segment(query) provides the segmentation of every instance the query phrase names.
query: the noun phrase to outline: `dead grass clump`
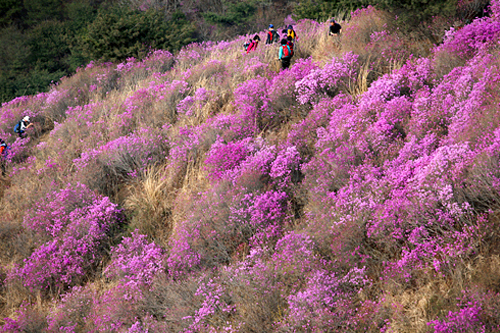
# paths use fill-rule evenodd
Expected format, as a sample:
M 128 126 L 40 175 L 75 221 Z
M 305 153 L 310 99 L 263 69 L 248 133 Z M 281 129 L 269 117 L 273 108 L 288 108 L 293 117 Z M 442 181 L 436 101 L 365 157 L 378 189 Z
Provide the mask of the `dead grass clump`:
M 169 237 L 172 230 L 172 202 L 175 197 L 175 193 L 171 186 L 167 175 L 163 167 L 149 167 L 143 174 L 140 181 L 135 184 L 129 186 L 129 195 L 125 200 L 124 207 L 131 211 L 131 216 L 130 229 L 139 229 L 140 233 L 148 235 L 159 245 L 166 246 Z
M 194 278 L 190 278 L 178 281 L 172 280 L 166 277 L 160 277 L 156 279 L 151 288 L 143 292 L 143 297 L 139 305 L 142 312 L 147 313 L 156 318 L 162 318 L 163 324 L 164 332 L 180 332 L 184 330 L 188 327 L 189 322 L 183 319 L 194 314 L 196 310 L 200 307 L 200 300 L 196 295 L 199 285 L 198 279 Z
M 334 57 L 340 57 L 342 52 L 342 36 L 328 36 L 328 28 L 325 24 L 324 32 L 316 35 L 316 44 L 314 48 L 311 52 L 311 55 L 314 60 L 321 63 L 325 63 L 329 61 Z M 348 23 L 341 22 L 344 25 Z
M 307 58 L 313 55 L 320 44 L 321 39 L 328 35 L 328 28 L 327 24 L 323 23 L 319 23 L 312 20 L 303 20 L 293 28 L 296 30 L 298 38 L 295 43 L 294 48 L 294 55 L 293 59 Z
M 236 310 L 237 314 L 233 320 L 239 323 L 239 332 L 245 333 L 260 332 L 272 332 L 277 324 L 282 317 L 287 309 L 288 305 L 279 288 L 267 286 L 264 288 L 250 278 L 247 279 L 240 276 L 236 279 L 228 277 L 230 292 L 232 296 L 232 301 L 236 306 Z M 276 283 L 278 281 L 268 281 L 269 284 Z
M 351 19 L 348 24 L 343 27 L 342 45 L 342 49 L 345 53 L 350 51 L 360 55 L 364 55 L 366 45 L 370 43 L 372 34 L 375 32 L 379 32 L 390 29 L 393 21 L 389 13 L 374 8 L 371 6 L 365 9 L 358 9 L 352 14 Z
M 465 57 L 456 55 L 454 51 L 443 49 L 434 55 L 434 71 L 439 79 L 443 77 L 449 73 L 455 68 L 460 67 L 465 65 L 469 58 Z
M 487 290 L 496 293 L 500 293 L 500 254 L 495 254 L 487 257 L 480 255 L 475 259 L 474 265 L 469 277 L 477 286 L 481 286 L 485 290 Z

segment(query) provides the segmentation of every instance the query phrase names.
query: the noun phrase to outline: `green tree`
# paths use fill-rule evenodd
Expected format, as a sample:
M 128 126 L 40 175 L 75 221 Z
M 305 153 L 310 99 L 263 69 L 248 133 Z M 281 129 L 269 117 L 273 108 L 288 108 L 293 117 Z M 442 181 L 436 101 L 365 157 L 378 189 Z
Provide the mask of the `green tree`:
M 354 9 L 372 5 L 393 13 L 400 18 L 401 26 L 409 26 L 409 28 L 417 26 L 420 22 L 428 20 L 435 15 L 450 16 L 454 15 L 457 5 L 457 0 L 305 0 L 296 5 L 293 12 L 295 17 L 298 19 L 308 18 L 320 21 L 324 21 L 340 12 L 350 11 Z
M 151 48 L 161 48 L 173 51 L 195 40 L 194 35 L 194 26 L 186 20 L 184 15 L 179 13 L 174 15 L 171 20 L 167 21 L 161 12 L 153 10 L 141 11 L 123 7 L 115 7 L 110 10 L 100 11 L 96 18 L 87 28 L 87 33 L 82 35 L 81 42 L 84 55 L 92 59 L 101 59 L 107 61 L 120 61 L 130 57 L 140 57 L 148 53 Z
M 253 1 L 237 2 L 235 3 L 227 1 L 223 1 L 223 13 L 210 12 L 203 14 L 204 17 L 209 23 L 218 25 L 228 27 L 236 25 L 240 25 L 247 22 L 251 20 L 257 9 Z
M 68 29 L 64 23 L 57 21 L 46 21 L 38 25 L 28 33 L 28 44 L 30 47 L 30 53 L 27 60 L 32 67 L 37 67 L 40 69 L 45 69 L 50 72 L 65 72 L 67 68 L 64 61 L 69 54 L 69 47 L 67 41 L 67 37 Z
M 351 11 L 358 8 L 369 5 L 371 0 L 306 0 L 308 1 L 303 1 L 294 7 L 293 14 L 296 19 L 313 19 L 317 21 L 325 21 L 340 13 L 347 14 Z
M 79 67 L 87 63 L 92 59 L 85 55 L 82 47 L 80 44 L 83 35 L 87 34 L 87 26 L 97 18 L 100 1 L 90 0 L 81 0 L 72 2 L 66 5 L 64 14 L 67 20 L 66 23 L 67 32 L 65 42 L 66 40 L 69 50 L 69 55 L 64 60 L 65 65 L 68 67 L 68 72 L 73 73 Z
M 5 102 L 17 96 L 16 93 L 21 87 L 22 78 L 26 73 L 25 64 L 29 55 L 29 47 L 24 34 L 17 28 L 12 26 L 11 26 L 0 30 L 0 102 Z
M 31 26 L 43 21 L 52 20 L 58 20 L 62 19 L 63 7 L 62 0 L 24 0 L 24 7 L 27 12 L 27 16 L 26 23 Z
M 434 16 L 450 16 L 454 15 L 457 7 L 457 0 L 381 0 L 377 1 L 371 0 L 380 8 L 388 10 L 399 16 L 404 24 L 409 24 L 412 26 L 416 26 L 421 22 L 429 20 Z
M 24 9 L 22 1 L 17 0 L 0 0 L 0 27 L 6 27 L 20 22 Z

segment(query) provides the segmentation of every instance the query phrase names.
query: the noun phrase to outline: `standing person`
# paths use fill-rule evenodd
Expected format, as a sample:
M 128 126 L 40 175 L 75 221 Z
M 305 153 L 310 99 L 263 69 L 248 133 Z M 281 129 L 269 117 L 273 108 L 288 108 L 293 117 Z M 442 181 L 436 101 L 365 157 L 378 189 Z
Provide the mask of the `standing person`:
M 20 122 L 18 122 L 14 128 L 14 132 L 19 134 L 19 137 L 22 138 L 25 131 L 33 125 L 30 120 L 30 118 L 29 116 L 25 116 Z
M 287 36 L 287 44 L 289 47 L 291 51 L 291 57 L 293 57 L 294 53 L 294 44 L 293 40 L 291 36 Z
M 281 38 L 287 38 L 288 34 L 288 32 L 287 34 L 288 30 L 286 26 L 285 27 L 282 31 L 282 33 L 281 31 L 283 37 Z
M 2 171 L 2 176 L 5 176 L 6 174 L 6 166 L 8 150 L 10 149 L 4 141 L 3 139 L 0 139 L 0 167 Z
M 257 35 L 255 35 L 251 41 L 251 42 L 247 49 L 247 54 L 251 51 L 255 51 L 257 47 L 260 40 L 261 40 L 259 36 Z
M 273 24 L 270 24 L 267 35 L 266 41 L 265 43 L 266 45 L 275 43 L 275 42 L 279 41 L 279 36 L 275 29 L 274 28 Z
M 280 43 L 279 56 L 278 60 L 280 60 L 282 65 L 282 69 L 286 69 L 289 68 L 291 59 L 292 57 L 292 52 L 289 45 L 287 45 L 287 39 L 282 39 Z
M 292 25 L 289 25 L 287 29 L 287 36 L 293 37 L 292 38 L 292 39 L 294 43 L 297 38 L 297 35 L 295 31 L 294 30 Z
M 330 21 L 329 34 L 329 36 L 340 36 L 342 32 L 342 28 L 340 24 L 336 23 L 335 19 L 332 18 Z

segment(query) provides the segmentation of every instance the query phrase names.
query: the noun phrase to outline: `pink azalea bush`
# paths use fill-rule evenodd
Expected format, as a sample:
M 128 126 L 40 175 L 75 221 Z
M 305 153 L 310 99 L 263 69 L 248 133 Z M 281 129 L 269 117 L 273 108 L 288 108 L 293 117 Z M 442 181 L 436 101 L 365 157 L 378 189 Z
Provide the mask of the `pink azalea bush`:
M 143 283 L 150 284 L 157 273 L 161 271 L 162 267 L 163 250 L 153 243 L 148 243 L 146 235 L 141 235 L 136 229 L 129 238 L 124 238 L 122 242 L 116 247 L 111 249 L 111 262 L 104 273 L 110 278 L 121 277 L 122 280 L 137 283 Z
M 41 202 L 26 216 L 24 224 L 39 235 L 40 243 L 30 257 L 24 260 L 24 265 L 14 268 L 10 273 L 8 280 L 21 279 L 26 287 L 44 291 L 55 288 L 62 288 L 80 283 L 85 276 L 99 260 L 105 250 L 109 240 L 109 233 L 114 224 L 120 222 L 120 210 L 108 198 L 97 195 L 80 183 L 75 186 L 70 185 L 62 190 L 49 194 L 46 199 Z

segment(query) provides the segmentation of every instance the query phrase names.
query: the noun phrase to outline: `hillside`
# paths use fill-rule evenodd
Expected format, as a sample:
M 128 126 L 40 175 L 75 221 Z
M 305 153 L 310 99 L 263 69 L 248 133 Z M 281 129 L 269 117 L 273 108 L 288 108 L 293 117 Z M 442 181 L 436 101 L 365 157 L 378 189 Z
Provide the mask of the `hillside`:
M 0 207 L 1 313 L 4 319 L 0 332 L 500 332 L 500 166 L 500 61 L 500 1 L 492 0 L 488 15 L 463 26 L 436 17 L 426 36 L 402 31 L 392 15 L 372 7 L 356 10 L 342 23 L 343 34 L 339 45 L 327 33 L 329 24 L 306 20 L 293 22 L 298 38 L 290 70 L 279 70 L 277 45 L 264 45 L 265 30 L 259 33 L 263 42 L 247 55 L 242 46 L 253 34 L 228 41 L 195 43 L 184 47 L 175 55 L 159 49 L 142 60 L 131 58 L 120 64 L 92 62 L 50 88 L 50 92 L 16 98 L 0 107 L 0 136 L 11 146 L 6 175 L 0 182 Z M 28 114 L 35 125 L 20 139 L 12 130 L 17 121 Z

